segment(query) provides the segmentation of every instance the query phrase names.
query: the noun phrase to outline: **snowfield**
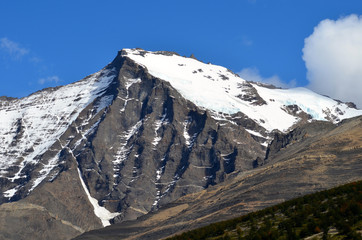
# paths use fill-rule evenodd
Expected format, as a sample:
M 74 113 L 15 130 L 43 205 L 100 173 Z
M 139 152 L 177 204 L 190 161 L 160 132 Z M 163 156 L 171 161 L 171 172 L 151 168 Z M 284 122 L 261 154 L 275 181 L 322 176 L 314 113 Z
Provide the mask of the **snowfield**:
M 258 94 L 267 103 L 263 105 L 256 105 L 249 101 L 243 100 L 237 96 L 248 94 L 246 92 L 251 89 L 247 85 L 247 81 L 223 67 L 210 64 L 206 64 L 194 59 L 179 56 L 175 54 L 169 56 L 161 54 L 157 52 L 151 52 L 135 49 L 126 49 L 127 56 L 139 64 L 147 68 L 150 74 L 156 77 L 167 81 L 184 97 L 202 108 L 210 110 L 216 113 L 233 114 L 238 112 L 242 112 L 262 126 L 268 131 L 276 129 L 285 132 L 301 119 L 286 112 L 285 107 L 289 105 L 297 105 L 306 113 L 310 114 L 314 120 L 328 120 L 335 115 L 335 123 L 347 118 L 362 115 L 362 110 L 357 110 L 349 107 L 345 104 L 313 92 L 305 88 L 283 89 L 272 89 L 251 83 L 252 87 L 256 89 Z

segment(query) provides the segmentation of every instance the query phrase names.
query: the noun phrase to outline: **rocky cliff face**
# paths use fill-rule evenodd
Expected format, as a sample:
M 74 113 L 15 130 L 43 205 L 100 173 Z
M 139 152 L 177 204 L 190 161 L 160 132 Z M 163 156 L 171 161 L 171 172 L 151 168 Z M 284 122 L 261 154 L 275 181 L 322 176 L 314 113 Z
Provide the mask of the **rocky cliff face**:
M 151 75 L 146 70 L 126 58 L 119 72 L 118 81 L 119 86 L 117 96 L 94 132 L 90 135 L 72 151 L 81 169 L 83 179 L 87 182 L 91 195 L 100 200 L 109 211 L 122 213 L 115 220 L 131 219 L 144 214 L 164 203 L 174 200 L 183 195 L 200 190 L 210 185 L 223 181 L 229 174 L 237 169 L 241 171 L 252 168 L 252 160 L 264 155 L 264 148 L 243 129 L 230 123 L 217 121 L 211 117 L 207 111 L 198 109 L 193 103 L 186 100 L 166 82 Z
M 55 222 L 44 229 L 41 224 L 34 226 L 35 231 L 57 232 L 62 240 L 88 230 L 127 220 L 135 219 L 183 196 L 201 191 L 209 187 L 232 179 L 237 175 L 264 164 L 267 143 L 271 141 L 275 131 L 284 131 L 311 120 L 321 118 L 335 122 L 362 112 L 342 103 L 302 90 L 287 90 L 275 89 L 246 81 L 222 67 L 206 64 L 168 52 L 149 52 L 141 50 L 122 50 L 110 65 L 74 84 L 43 90 L 22 99 L 0 98 L 0 178 L 0 202 L 6 216 L 13 217 L 28 216 L 36 212 L 41 215 L 39 222 Z M 302 95 L 312 99 L 320 99 L 322 106 L 308 106 L 291 98 Z M 279 141 L 274 141 L 268 151 L 267 161 L 280 150 Z M 283 146 L 295 138 L 281 137 Z M 20 232 L 24 227 L 25 222 L 14 227 Z
M 80 240 L 85 239 L 89 240 L 96 239 L 162 239 L 172 235 L 220 221 L 225 220 L 274 205 L 289 199 L 317 191 L 328 189 L 345 183 L 360 180 L 362 165 L 361 159 L 362 155 L 362 116 L 344 121 L 338 127 L 327 122 L 317 122 L 300 127 L 295 132 L 280 135 L 273 140 L 273 158 L 268 158 L 265 165 L 239 174 L 232 179 L 199 192 L 186 195 L 173 202 L 162 207 L 157 212 L 149 213 L 134 221 L 128 221 L 105 228 L 85 233 L 75 239 Z M 276 148 L 277 142 L 284 143 Z

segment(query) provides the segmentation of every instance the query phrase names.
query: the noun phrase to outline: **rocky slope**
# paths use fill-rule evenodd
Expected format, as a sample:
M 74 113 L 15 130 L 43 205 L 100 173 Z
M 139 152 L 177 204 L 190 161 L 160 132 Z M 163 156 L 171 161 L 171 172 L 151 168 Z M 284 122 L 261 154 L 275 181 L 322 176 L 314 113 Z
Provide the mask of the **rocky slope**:
M 301 127 L 290 133 L 276 137 L 269 149 L 273 149 L 273 158 L 269 158 L 264 166 L 239 174 L 233 179 L 199 192 L 183 196 L 174 202 L 163 207 L 156 212 L 148 214 L 134 221 L 130 221 L 86 233 L 76 238 L 77 240 L 86 239 L 90 240 L 97 239 L 161 239 L 188 230 L 197 228 L 215 222 L 235 217 L 282 202 L 286 200 L 310 193 L 334 187 L 349 182 L 361 180 L 362 158 L 362 116 L 342 122 L 339 126 L 323 122 L 317 122 Z
M 114 61 L 100 71 L 74 84 L 43 90 L 21 99 L 0 98 L 0 202 L 5 218 L 27 217 L 36 213 L 43 217 L 14 226 L 0 227 L 0 237 L 7 238 L 11 232 L 19 232 L 16 238 L 30 229 L 48 236 L 55 232 L 60 239 L 67 239 L 88 230 L 127 220 L 135 219 L 183 196 L 203 191 L 211 186 L 222 183 L 264 164 L 267 143 L 271 142 L 275 132 L 285 132 L 299 125 L 315 120 L 322 120 L 337 123 L 343 119 L 362 114 L 362 111 L 352 108 L 348 105 L 316 94 L 305 89 L 274 89 L 264 85 L 245 81 L 225 68 L 204 63 L 168 52 L 149 52 L 137 49 L 128 49 L 120 51 Z M 279 144 L 274 144 L 267 156 L 276 155 Z M 54 222 L 46 226 L 45 222 Z

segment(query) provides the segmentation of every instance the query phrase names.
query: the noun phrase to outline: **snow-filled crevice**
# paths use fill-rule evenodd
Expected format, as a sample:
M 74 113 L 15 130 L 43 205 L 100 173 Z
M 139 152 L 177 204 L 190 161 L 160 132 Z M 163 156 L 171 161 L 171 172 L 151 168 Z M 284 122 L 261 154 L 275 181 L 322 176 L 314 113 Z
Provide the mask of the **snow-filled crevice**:
M 11 199 L 16 193 L 19 189 L 23 187 L 22 185 L 19 185 L 13 188 L 3 192 L 3 196 L 9 199 Z
M 265 136 L 261 135 L 261 133 L 255 131 L 250 129 L 245 129 L 246 131 L 252 135 L 257 136 L 255 137 L 265 138 L 263 139 L 267 138 L 269 137 L 263 137 Z
M 165 196 L 171 192 L 172 192 L 176 185 L 176 184 L 181 178 L 189 166 L 189 159 L 192 148 L 192 145 L 190 145 L 187 149 L 183 151 L 181 159 L 174 176 L 172 181 L 169 183 L 167 183 L 167 186 L 165 191 L 161 193 L 161 191 L 159 187 L 159 185 L 164 185 L 164 183 L 160 183 L 160 179 L 165 169 L 164 167 L 166 163 L 165 162 L 167 156 L 166 154 L 162 160 L 161 158 L 161 166 L 156 172 L 156 190 L 157 190 L 155 202 L 153 203 L 153 207 L 157 207 L 158 206 L 158 202 Z M 193 144 L 193 140 L 192 143 L 190 143 Z
M 154 147 L 153 149 L 156 150 L 156 148 L 160 140 L 162 139 L 161 136 L 158 135 L 158 131 L 161 127 L 161 126 L 165 125 L 169 123 L 167 117 L 167 109 L 166 107 L 165 112 L 162 116 L 160 120 L 156 120 L 154 124 L 154 128 L 155 136 L 154 141 L 153 139 L 152 143 Z
M 178 174 L 175 174 L 172 181 L 168 183 L 167 184 L 166 190 L 162 193 L 160 189 L 156 188 L 157 192 L 156 193 L 156 197 L 154 202 L 152 206 L 154 208 L 156 208 L 157 207 L 160 200 L 164 197 L 170 192 L 172 191 L 172 190 L 175 186 L 178 181 L 179 181 L 180 177 Z
M 160 200 L 169 193 L 172 192 L 176 185 L 176 184 L 185 172 L 189 166 L 189 158 L 193 147 L 199 134 L 203 130 L 205 125 L 206 116 L 205 114 L 201 115 L 196 112 L 192 111 L 183 123 L 183 135 L 187 148 L 183 151 L 181 159 L 174 176 L 172 182 L 168 183 L 165 191 L 161 193 L 161 185 L 164 185 L 164 183 L 160 183 L 160 180 L 165 169 L 165 160 L 167 156 L 167 152 L 161 160 L 160 167 L 156 171 L 156 197 L 154 202 L 152 206 L 157 207 Z M 192 132 L 192 135 L 190 136 L 189 132 Z
M 115 178 L 119 176 L 120 166 L 121 163 L 127 159 L 133 147 L 133 145 L 129 146 L 128 144 L 130 139 L 136 134 L 137 134 L 143 123 L 142 119 L 135 124 L 127 130 L 122 133 L 119 137 L 119 140 L 120 146 L 114 156 L 113 165 L 114 169 L 114 176 Z
M 196 111 L 190 111 L 187 118 L 186 119 L 183 124 L 184 128 L 183 129 L 183 134 L 187 148 L 188 148 L 190 152 L 192 148 L 193 147 L 198 136 L 202 131 L 204 129 L 207 116 L 205 113 L 201 114 Z
M 111 225 L 109 221 L 120 214 L 121 213 L 113 213 L 109 211 L 104 207 L 100 206 L 97 200 L 91 196 L 87 187 L 86 186 L 81 174 L 79 167 L 77 169 L 79 177 L 80 180 L 83 188 L 88 198 L 94 209 L 94 212 L 97 217 L 101 220 L 103 226 L 105 227 Z
M 156 195 L 155 200 L 152 206 L 155 207 L 159 204 L 158 203 L 162 197 L 161 188 L 162 188 L 162 184 L 160 182 L 163 172 L 164 174 L 165 168 L 165 162 L 167 155 L 166 157 L 166 153 L 162 159 L 161 158 L 160 165 L 161 165 L 156 171 L 156 177 L 155 181 L 156 187 Z
M 190 123 L 191 123 L 192 119 L 188 118 L 188 119 L 184 121 L 183 126 L 184 126 L 183 133 L 184 138 L 188 149 L 192 149 L 193 146 L 196 138 L 197 138 L 198 133 L 197 132 L 190 136 L 188 132 Z
M 78 162 L 77 163 L 77 170 L 80 182 L 87 196 L 89 201 L 93 207 L 94 211 L 94 213 L 101 221 L 103 226 L 105 227 L 111 225 L 110 220 L 119 215 L 121 214 L 117 212 L 113 213 L 108 210 L 104 207 L 99 205 L 98 200 L 92 197 L 82 177 L 81 171 Z M 68 150 L 71 154 L 76 161 L 76 157 L 74 155 L 72 150 L 68 148 Z
M 32 191 L 45 179 L 56 166 L 58 166 L 58 164 L 60 152 L 58 152 L 54 157 L 49 160 L 47 164 L 46 163 L 41 171 L 39 171 L 40 176 L 33 181 L 33 185 L 32 186 L 29 190 L 28 192 L 30 193 Z
M 93 134 L 99 126 L 99 125 L 102 120 L 102 118 L 101 118 L 94 123 L 88 128 L 85 127 L 89 124 L 89 121 L 87 120 L 83 123 L 81 127 L 78 127 L 76 128 L 79 135 L 80 135 L 80 139 L 74 144 L 74 149 L 76 149 L 82 142 L 83 141 L 87 141 L 87 137 Z
M 176 173 L 173 181 L 169 182 L 162 182 L 162 177 L 166 169 L 167 161 L 170 152 L 175 140 L 176 134 L 173 134 L 166 151 L 163 156 L 160 160 L 158 164 L 157 171 L 156 169 L 155 186 L 156 194 L 154 202 L 152 206 L 155 210 L 158 206 L 158 204 L 160 200 L 170 192 L 170 190 L 176 182 L 175 181 Z M 163 187 L 166 186 L 166 190 L 162 192 Z
M 123 98 L 119 96 L 116 98 L 118 98 L 124 101 L 123 107 L 120 110 L 121 113 L 125 111 L 128 101 L 135 100 L 134 98 L 130 98 L 129 95 L 129 90 L 132 85 L 136 83 L 138 83 L 142 81 L 140 78 L 136 78 L 138 79 L 128 79 L 126 82 L 125 86 L 126 90 L 126 94 L 125 98 Z

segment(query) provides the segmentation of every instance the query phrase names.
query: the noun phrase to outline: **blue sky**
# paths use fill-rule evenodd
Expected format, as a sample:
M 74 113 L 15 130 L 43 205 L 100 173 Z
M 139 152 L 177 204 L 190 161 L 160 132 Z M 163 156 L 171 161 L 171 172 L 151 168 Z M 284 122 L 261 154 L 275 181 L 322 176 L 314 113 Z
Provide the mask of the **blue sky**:
M 351 94 L 334 95 L 333 91 L 325 93 L 314 85 L 316 76 L 321 76 L 314 73 L 314 56 L 302 57 L 306 39 L 314 33 L 316 27 L 324 20 L 338 21 L 353 14 L 362 22 L 362 2 L 358 0 L 341 1 L 337 0 L 243 0 L 215 1 L 211 0 L 175 1 L 117 1 L 113 0 L 97 1 L 92 0 L 62 1 L 21 1 L 0 1 L 0 96 L 23 97 L 43 88 L 71 83 L 99 70 L 112 61 L 119 49 L 139 47 L 148 50 L 165 50 L 174 51 L 186 56 L 193 54 L 202 61 L 224 66 L 252 80 L 275 82 L 284 87 L 309 86 L 316 91 L 337 98 L 347 95 L 344 101 L 357 101 L 347 97 Z M 355 31 L 362 30 L 358 24 Z M 310 65 L 306 69 L 306 60 Z M 311 46 L 309 52 L 314 52 Z

